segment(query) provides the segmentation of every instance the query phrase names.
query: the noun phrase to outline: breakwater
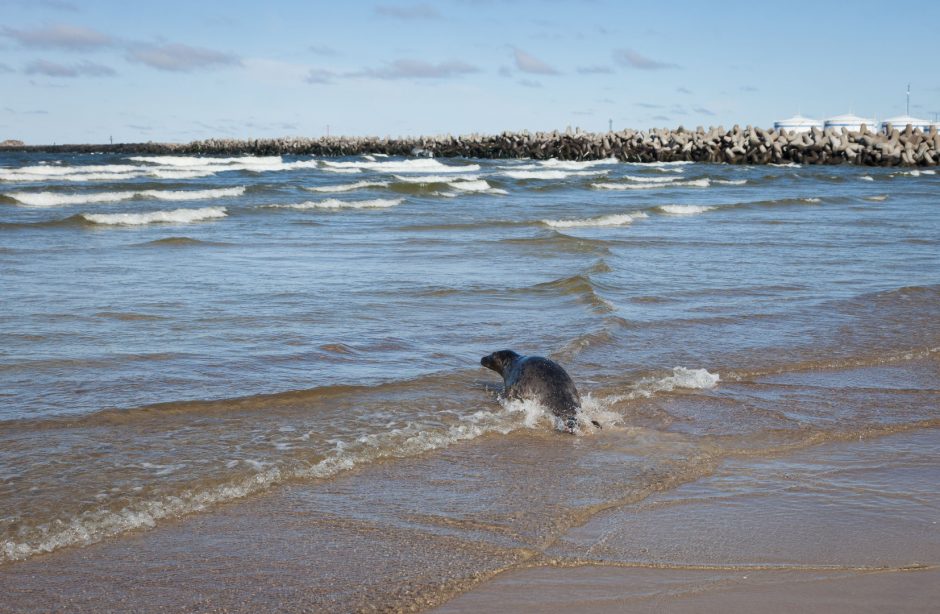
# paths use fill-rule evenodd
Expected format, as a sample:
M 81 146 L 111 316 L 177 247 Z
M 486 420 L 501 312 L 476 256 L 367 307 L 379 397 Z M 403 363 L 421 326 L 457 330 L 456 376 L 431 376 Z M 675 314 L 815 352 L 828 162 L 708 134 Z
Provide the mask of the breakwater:
M 480 135 L 384 138 L 376 137 L 327 137 L 315 138 L 293 137 L 258 139 L 211 139 L 182 143 L 71 144 L 0 147 L 0 151 L 33 151 L 75 153 L 93 152 L 204 155 L 309 155 L 333 157 L 366 154 L 502 159 L 519 158 L 577 160 L 600 159 L 614 157 L 626 162 L 654 162 L 687 161 L 738 164 L 840 164 L 845 163 L 874 166 L 937 166 L 940 162 L 940 135 L 934 126 L 926 133 L 908 126 L 885 133 L 870 131 L 863 126 L 860 131 L 828 129 L 797 133 L 788 131 L 735 126 L 729 130 L 722 128 L 627 130 L 617 132 L 591 133 L 574 130 L 543 132 L 506 132 L 496 135 Z

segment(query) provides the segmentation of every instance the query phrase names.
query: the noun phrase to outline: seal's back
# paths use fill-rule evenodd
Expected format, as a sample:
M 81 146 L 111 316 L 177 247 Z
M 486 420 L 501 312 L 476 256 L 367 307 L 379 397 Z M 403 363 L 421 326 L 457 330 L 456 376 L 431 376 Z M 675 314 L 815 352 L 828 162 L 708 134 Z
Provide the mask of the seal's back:
M 568 429 L 572 430 L 577 425 L 577 413 L 581 406 L 581 398 L 573 381 L 563 368 L 552 360 L 537 356 L 522 356 L 510 350 L 502 350 L 481 358 L 481 364 L 501 374 L 504 381 L 504 395 L 507 399 L 524 400 L 535 400 L 547 408 L 557 417 L 563 420 Z

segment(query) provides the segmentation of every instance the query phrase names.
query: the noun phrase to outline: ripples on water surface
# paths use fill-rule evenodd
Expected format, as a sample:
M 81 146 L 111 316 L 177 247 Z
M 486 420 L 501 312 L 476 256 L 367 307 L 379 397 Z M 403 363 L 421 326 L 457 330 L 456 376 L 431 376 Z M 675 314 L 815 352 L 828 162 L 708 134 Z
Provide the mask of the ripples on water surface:
M 710 471 L 724 454 L 765 454 L 835 437 L 935 426 L 940 253 L 940 178 L 930 171 L 844 167 L 738 167 L 719 165 L 485 160 L 136 157 L 101 155 L 64 157 L 6 154 L 0 160 L 0 380 L 0 560 L 21 559 L 65 545 L 83 544 L 295 480 L 317 480 L 384 457 L 407 457 L 496 433 L 505 438 L 538 436 L 545 449 L 560 445 L 538 408 L 498 404 L 496 377 L 478 367 L 479 356 L 501 348 L 553 356 L 567 366 L 612 438 L 622 467 L 642 457 L 645 470 L 612 475 L 602 488 L 589 478 L 601 469 L 569 470 L 595 490 L 557 495 L 554 505 L 568 510 L 628 499 L 665 480 L 681 482 Z M 822 369 L 833 376 L 819 384 L 810 375 Z

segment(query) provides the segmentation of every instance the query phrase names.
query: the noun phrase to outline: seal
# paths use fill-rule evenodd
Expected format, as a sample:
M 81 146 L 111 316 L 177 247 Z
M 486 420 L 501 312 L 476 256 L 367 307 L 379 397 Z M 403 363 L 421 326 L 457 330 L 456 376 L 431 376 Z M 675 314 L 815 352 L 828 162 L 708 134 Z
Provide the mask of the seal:
M 516 400 L 535 400 L 547 408 L 564 423 L 566 430 L 572 433 L 578 423 L 578 414 L 581 407 L 581 398 L 573 381 L 567 373 L 560 365 L 549 359 L 537 356 L 524 356 L 510 350 L 501 350 L 480 358 L 481 365 L 498 373 L 504 378 L 504 398 Z M 592 421 L 595 426 L 600 427 L 599 423 Z

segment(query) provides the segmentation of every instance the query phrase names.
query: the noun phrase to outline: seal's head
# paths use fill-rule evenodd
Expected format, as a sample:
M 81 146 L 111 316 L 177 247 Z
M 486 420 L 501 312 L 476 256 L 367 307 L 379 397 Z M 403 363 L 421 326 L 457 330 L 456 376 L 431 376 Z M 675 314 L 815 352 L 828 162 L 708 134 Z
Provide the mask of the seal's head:
M 502 350 L 483 357 L 481 360 L 481 365 L 503 375 L 505 370 L 512 362 L 521 356 L 515 352 L 510 350 Z

